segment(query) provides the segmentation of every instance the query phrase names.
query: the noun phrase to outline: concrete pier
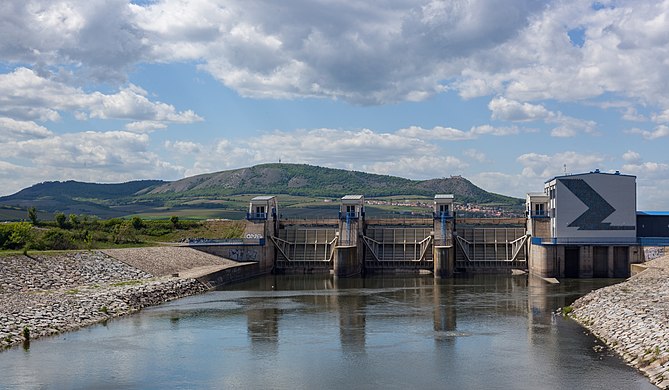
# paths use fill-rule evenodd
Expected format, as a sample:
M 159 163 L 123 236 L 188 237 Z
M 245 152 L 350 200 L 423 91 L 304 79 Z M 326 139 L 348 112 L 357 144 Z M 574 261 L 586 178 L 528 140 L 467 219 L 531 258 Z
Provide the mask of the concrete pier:
M 452 277 L 454 273 L 455 265 L 455 258 L 451 255 L 453 247 L 441 246 L 435 246 L 434 250 L 433 271 L 435 278 L 441 278 Z
M 335 277 L 346 277 L 358 275 L 362 272 L 362 267 L 358 257 L 358 250 L 357 246 L 338 246 L 335 250 L 334 265 L 333 269 Z

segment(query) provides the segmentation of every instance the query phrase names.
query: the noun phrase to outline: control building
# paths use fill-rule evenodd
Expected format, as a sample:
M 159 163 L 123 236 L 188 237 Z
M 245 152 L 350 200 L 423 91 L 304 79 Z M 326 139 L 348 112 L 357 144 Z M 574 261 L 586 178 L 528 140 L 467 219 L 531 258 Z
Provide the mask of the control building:
M 637 239 L 636 190 L 636 177 L 629 175 L 604 173 L 597 170 L 589 173 L 553 177 L 545 183 L 543 194 L 528 194 L 527 199 L 528 232 L 532 237 L 529 249 L 529 268 L 532 273 L 545 277 L 629 277 L 629 264 L 641 261 Z

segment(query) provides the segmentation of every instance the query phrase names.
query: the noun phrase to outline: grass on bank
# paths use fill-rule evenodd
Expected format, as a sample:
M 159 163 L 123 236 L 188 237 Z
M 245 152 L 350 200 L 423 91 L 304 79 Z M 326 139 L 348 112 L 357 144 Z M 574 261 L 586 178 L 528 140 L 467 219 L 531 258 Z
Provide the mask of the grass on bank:
M 182 221 L 174 215 L 169 220 L 146 220 L 136 217 L 129 219 L 117 218 L 103 220 L 82 216 L 71 215 L 67 219 L 57 215 L 56 221 L 0 223 L 0 255 L 25 254 L 29 251 L 53 251 L 97 249 L 149 246 L 167 242 L 178 242 L 190 238 L 226 239 L 231 238 L 241 238 L 244 231 L 244 222 L 220 220 L 210 221 Z

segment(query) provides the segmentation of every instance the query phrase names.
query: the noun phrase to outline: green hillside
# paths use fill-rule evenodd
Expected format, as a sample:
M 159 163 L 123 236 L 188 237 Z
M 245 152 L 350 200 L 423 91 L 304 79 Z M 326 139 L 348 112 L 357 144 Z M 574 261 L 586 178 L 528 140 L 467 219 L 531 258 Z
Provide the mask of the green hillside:
M 285 194 L 303 196 L 336 198 L 348 194 L 363 194 L 367 197 L 375 197 L 399 195 L 413 195 L 432 196 L 438 193 L 453 193 L 459 202 L 470 203 L 513 205 L 520 204 L 521 200 L 485 191 L 473 184 L 465 178 L 458 176 L 447 178 L 418 181 L 398 177 L 299 164 L 264 164 L 252 167 L 195 176 L 160 185 L 147 192 L 144 197 L 157 196 L 164 199 L 186 196 L 234 195 L 239 194 Z
M 416 196 L 428 199 L 439 193 L 451 193 L 455 195 L 456 202 L 498 206 L 516 211 L 522 209 L 522 200 L 485 191 L 461 176 L 426 180 L 412 180 L 398 177 L 299 164 L 264 164 L 251 167 L 194 176 L 171 182 L 148 180 L 114 184 L 85 183 L 73 181 L 39 183 L 9 196 L 0 197 L 0 219 L 15 220 L 29 207 L 37 207 L 40 216 L 59 211 L 65 213 L 94 215 L 103 218 L 136 215 L 158 218 L 174 215 L 184 218 L 240 218 L 251 194 L 268 194 L 282 196 L 281 204 L 290 206 L 304 204 L 319 208 L 323 198 L 334 200 L 347 194 L 363 194 L 368 198 L 398 196 Z

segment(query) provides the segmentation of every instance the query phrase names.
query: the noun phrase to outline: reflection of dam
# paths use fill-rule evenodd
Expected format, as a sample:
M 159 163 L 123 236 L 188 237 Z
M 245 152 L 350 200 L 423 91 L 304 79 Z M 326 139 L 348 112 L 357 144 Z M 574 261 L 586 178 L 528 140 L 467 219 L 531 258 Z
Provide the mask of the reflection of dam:
M 285 275 L 263 278 L 262 289 L 268 292 L 245 301 L 248 336 L 255 347 L 262 348 L 279 344 L 282 326 L 295 326 L 295 319 L 304 316 L 311 316 L 315 318 L 334 317 L 338 326 L 339 344 L 344 353 L 364 353 L 370 337 L 378 337 L 379 327 L 387 321 L 411 324 L 418 318 L 430 319 L 434 341 L 454 341 L 459 337 L 472 335 L 469 323 L 473 315 L 485 314 L 494 318 L 516 318 L 521 321 L 527 319 L 528 342 L 533 343 L 538 336 L 543 344 L 557 338 L 556 320 L 553 313 L 557 308 L 568 305 L 585 290 L 601 287 L 606 284 L 574 280 L 575 284 L 555 285 L 534 277 L 481 274 L 472 276 L 443 279 L 437 279 L 427 276 L 391 276 L 364 278 L 335 278 L 329 275 Z

